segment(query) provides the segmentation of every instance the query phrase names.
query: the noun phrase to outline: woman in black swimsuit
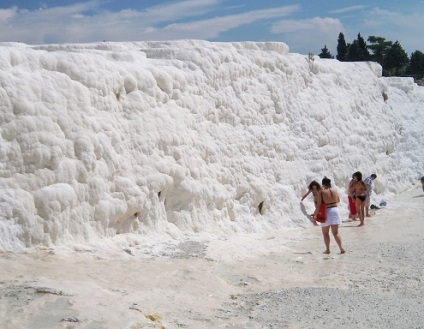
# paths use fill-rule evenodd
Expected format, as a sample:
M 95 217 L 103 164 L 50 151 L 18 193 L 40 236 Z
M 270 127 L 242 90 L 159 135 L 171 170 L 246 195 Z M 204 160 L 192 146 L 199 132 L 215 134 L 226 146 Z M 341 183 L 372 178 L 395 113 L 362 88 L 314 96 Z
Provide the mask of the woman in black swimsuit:
M 350 194 L 354 195 L 355 205 L 358 212 L 358 217 L 359 215 L 360 222 L 359 226 L 363 226 L 364 224 L 365 210 L 365 202 L 367 198 L 367 190 L 368 190 L 367 186 L 362 180 L 362 173 L 358 171 L 354 173 L 352 177 L 354 181 L 349 190 Z

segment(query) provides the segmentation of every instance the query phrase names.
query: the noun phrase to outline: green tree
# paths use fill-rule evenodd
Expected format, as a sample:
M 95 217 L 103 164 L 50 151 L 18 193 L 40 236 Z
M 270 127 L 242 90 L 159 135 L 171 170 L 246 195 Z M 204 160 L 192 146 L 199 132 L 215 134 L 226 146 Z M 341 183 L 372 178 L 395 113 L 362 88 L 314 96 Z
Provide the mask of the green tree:
M 353 41 L 352 44 L 348 44 L 347 54 L 346 59 L 348 61 L 367 61 L 371 60 L 371 56 L 367 48 L 366 42 L 365 41 L 359 33 L 356 40 Z
M 347 46 L 347 50 L 346 61 L 351 61 L 349 62 L 356 61 L 357 61 L 359 57 L 358 52 L 359 52 L 358 48 L 358 41 L 356 40 L 354 40 L 352 44 L 348 44 Z
M 337 53 L 336 58 L 340 61 L 346 61 L 347 51 L 347 45 L 345 39 L 344 34 L 340 32 L 338 38 Z
M 393 43 L 390 41 L 386 41 L 385 38 L 380 37 L 376 36 L 369 36 L 367 40 L 371 44 L 366 47 L 372 51 L 371 60 L 376 62 L 382 65 L 384 57 L 387 51 L 392 45 Z
M 371 56 L 367 48 L 366 42 L 365 41 L 361 35 L 362 34 L 358 33 L 357 40 L 357 47 L 358 45 L 357 54 L 357 61 L 369 61 L 371 60 Z
M 409 62 L 409 59 L 407 54 L 402 47 L 398 41 L 397 41 L 388 49 L 383 61 L 383 74 L 388 76 L 392 75 L 399 76 L 404 73 Z
M 324 48 L 321 49 L 321 53 L 318 55 L 320 58 L 324 58 L 333 59 L 334 57 L 330 52 L 325 44 Z
M 423 77 L 424 75 L 424 54 L 420 51 L 416 50 L 416 51 L 412 53 L 410 58 L 408 70 L 408 73 L 419 79 Z

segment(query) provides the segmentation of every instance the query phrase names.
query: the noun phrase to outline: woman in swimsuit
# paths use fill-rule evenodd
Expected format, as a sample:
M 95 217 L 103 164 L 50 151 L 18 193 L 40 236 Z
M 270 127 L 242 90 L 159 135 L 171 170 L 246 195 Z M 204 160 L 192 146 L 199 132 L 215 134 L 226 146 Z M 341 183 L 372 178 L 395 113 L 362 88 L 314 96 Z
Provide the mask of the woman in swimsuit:
M 355 204 L 358 214 L 360 221 L 359 227 L 364 225 L 365 209 L 365 202 L 367 198 L 368 189 L 366 184 L 362 181 L 362 173 L 358 171 L 354 173 L 352 177 L 353 177 L 354 181 L 349 190 L 350 194 L 354 195 Z
M 337 205 L 340 201 L 339 195 L 336 191 L 331 188 L 331 180 L 326 177 L 322 181 L 323 190 L 317 194 L 317 206 L 314 215 L 314 219 L 316 220 L 319 210 L 321 203 L 325 203 L 327 206 L 326 212 L 327 218 L 325 222 L 321 224 L 322 231 L 325 245 L 326 249 L 324 253 L 329 255 L 330 251 L 330 236 L 329 234 L 330 228 L 337 244 L 338 244 L 341 253 L 343 254 L 346 252 L 342 245 L 342 240 L 340 235 L 338 231 L 340 225 L 342 221 Z
M 304 194 L 300 201 L 303 201 L 311 192 L 314 198 L 315 209 L 316 211 L 317 201 L 317 196 L 321 190 L 321 186 L 318 182 L 314 180 L 308 186 L 308 192 Z M 316 221 L 314 219 L 314 225 L 318 225 Z

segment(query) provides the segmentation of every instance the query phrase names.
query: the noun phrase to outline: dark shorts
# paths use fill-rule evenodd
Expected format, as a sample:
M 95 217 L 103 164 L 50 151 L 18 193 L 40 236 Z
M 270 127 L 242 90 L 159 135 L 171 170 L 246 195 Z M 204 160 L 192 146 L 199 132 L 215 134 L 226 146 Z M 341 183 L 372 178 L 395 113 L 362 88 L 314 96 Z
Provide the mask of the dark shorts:
M 361 195 L 356 197 L 362 202 L 364 202 L 366 200 L 367 196 L 365 195 Z

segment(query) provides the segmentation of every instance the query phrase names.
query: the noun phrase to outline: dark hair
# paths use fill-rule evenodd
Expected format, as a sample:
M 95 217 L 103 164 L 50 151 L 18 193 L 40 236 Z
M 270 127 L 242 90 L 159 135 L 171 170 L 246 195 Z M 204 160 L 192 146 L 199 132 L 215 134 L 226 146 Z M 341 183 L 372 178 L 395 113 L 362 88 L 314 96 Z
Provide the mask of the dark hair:
M 362 173 L 358 171 L 354 173 L 353 176 L 357 178 L 358 181 L 362 181 Z
M 318 191 L 319 190 L 321 189 L 321 185 L 316 181 L 315 180 L 313 181 L 308 185 L 308 189 L 311 190 L 313 189 L 313 186 L 316 186 Z
M 329 178 L 325 177 L 322 179 L 322 185 L 327 187 L 331 188 L 331 180 Z
M 371 174 L 371 177 L 375 179 L 377 178 L 377 175 L 375 174 Z

